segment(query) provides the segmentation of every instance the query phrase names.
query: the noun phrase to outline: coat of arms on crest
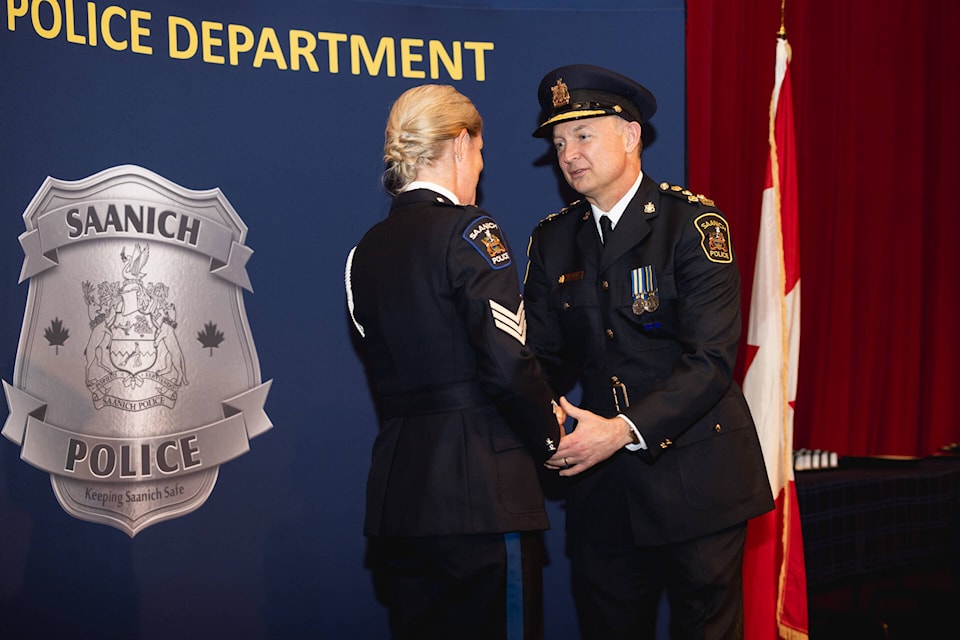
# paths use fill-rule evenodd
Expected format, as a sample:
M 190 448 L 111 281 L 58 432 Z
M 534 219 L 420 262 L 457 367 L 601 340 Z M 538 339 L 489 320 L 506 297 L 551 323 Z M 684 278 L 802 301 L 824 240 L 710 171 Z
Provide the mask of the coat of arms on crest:
M 144 282 L 146 264 L 149 257 L 149 245 L 137 243 L 129 254 L 126 245 L 122 248 L 117 262 L 122 264 L 122 280 L 103 280 L 95 286 L 88 281 L 82 283 L 90 330 L 84 353 L 86 363 L 85 376 L 96 409 L 108 405 L 127 410 L 142 410 L 162 404 L 174 408 L 179 387 L 188 384 L 186 361 L 176 333 L 176 304 L 172 301 L 170 288 L 162 282 Z
M 150 524 L 187 514 L 202 505 L 213 490 L 220 465 L 248 451 L 249 440 L 272 427 L 263 407 L 271 383 L 262 381 L 241 291 L 252 289 L 244 266 L 252 253 L 244 244 L 247 229 L 220 190 L 190 191 L 140 167 L 125 164 L 75 182 L 47 178 L 23 215 L 26 231 L 20 238 L 25 255 L 20 279 L 30 281 L 13 383 L 2 382 L 10 411 L 1 433 L 21 447 L 21 459 L 51 474 L 54 492 L 63 509 L 76 517 L 113 526 L 133 536 Z

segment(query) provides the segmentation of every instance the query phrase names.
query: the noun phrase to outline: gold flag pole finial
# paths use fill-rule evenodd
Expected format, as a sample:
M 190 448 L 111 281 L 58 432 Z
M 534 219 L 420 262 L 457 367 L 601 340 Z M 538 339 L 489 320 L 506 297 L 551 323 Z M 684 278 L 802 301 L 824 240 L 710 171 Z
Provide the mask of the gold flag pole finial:
M 779 39 L 786 39 L 785 18 L 785 4 L 786 0 L 781 0 L 781 21 L 780 28 L 777 35 Z
M 777 39 L 786 42 L 787 60 L 788 62 L 792 59 L 792 50 L 787 39 L 785 24 L 785 6 L 786 0 L 781 0 L 781 21 L 780 28 L 777 34 Z

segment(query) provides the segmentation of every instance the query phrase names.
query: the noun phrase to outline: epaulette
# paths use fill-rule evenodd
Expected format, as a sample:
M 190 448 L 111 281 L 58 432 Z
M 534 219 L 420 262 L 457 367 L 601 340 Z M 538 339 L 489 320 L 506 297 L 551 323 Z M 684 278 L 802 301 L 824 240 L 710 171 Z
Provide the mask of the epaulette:
M 685 199 L 689 202 L 694 203 L 700 203 L 706 206 L 715 206 L 715 202 L 702 194 L 693 194 L 690 190 L 678 185 L 671 185 L 666 182 L 662 182 L 659 186 L 661 191 Z
M 582 200 L 578 200 L 571 203 L 557 212 L 553 213 L 549 215 L 545 218 L 540 221 L 539 224 L 541 226 L 565 214 L 575 207 L 583 202 Z

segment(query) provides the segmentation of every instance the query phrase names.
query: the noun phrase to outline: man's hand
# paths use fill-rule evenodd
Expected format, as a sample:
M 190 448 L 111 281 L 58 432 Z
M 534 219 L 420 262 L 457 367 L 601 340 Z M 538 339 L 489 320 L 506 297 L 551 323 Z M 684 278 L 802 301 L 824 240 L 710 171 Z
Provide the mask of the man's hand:
M 556 453 L 543 464 L 549 469 L 558 470 L 560 476 L 568 477 L 576 475 L 607 459 L 620 449 L 632 442 L 629 425 L 622 419 L 618 417 L 607 419 L 573 405 L 562 396 L 560 403 L 562 410 L 570 417 L 577 421 L 577 426 L 573 432 L 563 437 Z

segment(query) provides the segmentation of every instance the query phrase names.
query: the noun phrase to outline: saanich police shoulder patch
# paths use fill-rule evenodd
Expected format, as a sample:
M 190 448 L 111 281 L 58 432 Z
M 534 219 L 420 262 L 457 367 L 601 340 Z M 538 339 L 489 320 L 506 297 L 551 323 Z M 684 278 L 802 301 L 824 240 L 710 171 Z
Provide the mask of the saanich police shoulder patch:
M 707 212 L 695 218 L 694 224 L 701 237 L 701 247 L 708 260 L 717 263 L 727 264 L 733 262 L 733 255 L 729 229 L 727 222 L 717 212 Z
M 495 221 L 488 216 L 482 216 L 470 222 L 463 234 L 463 238 L 469 242 L 484 258 L 493 269 L 500 269 L 510 266 L 512 262 L 506 243 L 503 239 L 503 235 Z

